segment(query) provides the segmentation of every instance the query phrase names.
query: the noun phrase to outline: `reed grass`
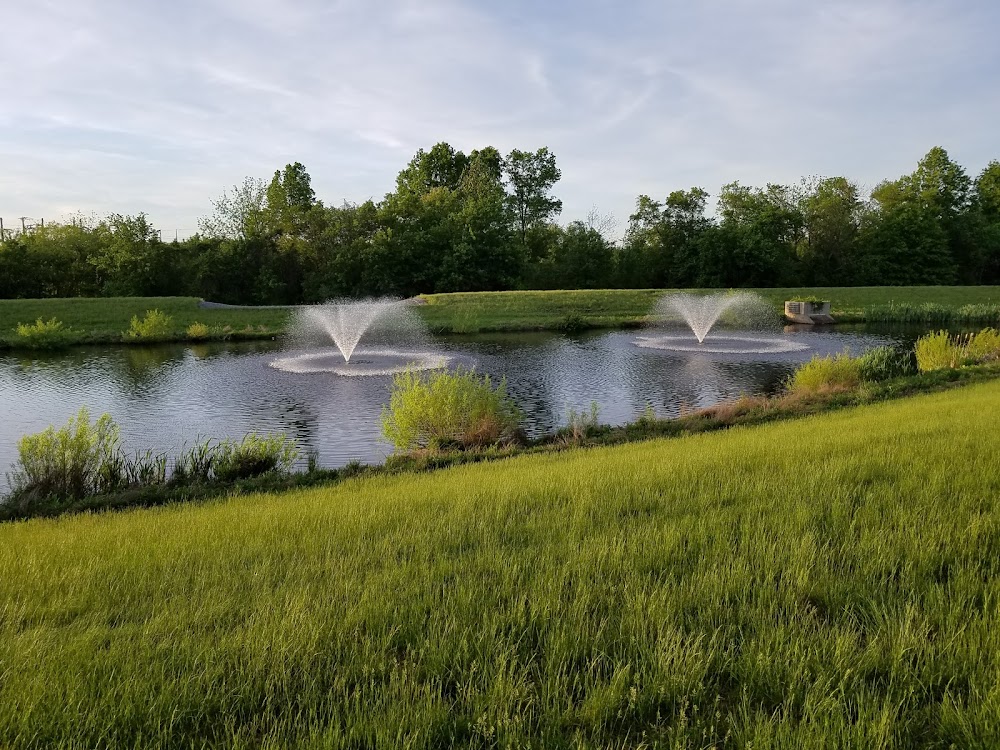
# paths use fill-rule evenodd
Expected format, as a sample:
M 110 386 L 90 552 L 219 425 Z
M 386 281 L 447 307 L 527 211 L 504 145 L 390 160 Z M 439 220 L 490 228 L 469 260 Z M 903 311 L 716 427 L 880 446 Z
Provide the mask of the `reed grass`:
M 141 511 L 6 524 L 0 536 L 0 746 L 16 748 L 394 748 L 489 747 L 602 748 L 749 747 L 992 748 L 1000 712 L 1000 470 L 995 415 L 1000 407 L 1000 382 L 751 429 L 528 457 L 426 474 L 350 480 L 335 487 Z

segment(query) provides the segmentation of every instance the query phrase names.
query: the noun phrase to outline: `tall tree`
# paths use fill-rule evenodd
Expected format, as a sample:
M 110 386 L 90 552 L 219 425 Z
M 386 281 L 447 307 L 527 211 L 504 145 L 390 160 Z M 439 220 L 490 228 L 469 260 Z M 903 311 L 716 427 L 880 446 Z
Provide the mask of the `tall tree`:
M 242 183 L 223 193 L 217 200 L 213 201 L 213 213 L 199 221 L 200 230 L 205 236 L 229 239 L 254 240 L 264 237 L 269 234 L 269 219 L 267 209 L 267 186 L 258 178 L 246 177 Z
M 549 151 L 547 147 L 543 147 L 534 152 L 528 152 L 515 149 L 510 152 L 504 161 L 503 165 L 509 188 L 509 202 L 517 233 L 523 246 L 527 244 L 528 232 L 532 226 L 547 222 L 560 213 L 562 209 L 562 201 L 551 195 L 552 188 L 561 177 L 561 172 L 556 165 L 555 155 Z
M 802 275 L 801 282 L 809 285 L 838 286 L 850 283 L 858 233 L 864 206 L 858 185 L 843 177 L 820 178 L 805 188 L 801 204 L 805 232 L 799 243 L 798 254 L 802 262 Z
M 804 222 L 796 192 L 787 186 L 770 184 L 764 189 L 746 187 L 734 182 L 724 186 L 720 194 L 718 206 L 725 238 L 730 244 L 729 257 L 723 261 L 726 267 L 716 269 L 712 276 L 725 278 L 727 286 L 753 287 L 782 286 L 796 278 L 798 269 L 795 248 L 802 235 Z
M 975 209 L 974 240 L 982 259 L 982 283 L 995 284 L 1000 283 L 1000 162 L 992 160 L 977 178 L 974 185 L 974 205 Z
M 437 188 L 458 189 L 463 175 L 469 164 L 469 157 L 444 142 L 440 142 L 427 151 L 420 149 L 405 168 L 397 175 L 397 193 L 423 195 Z
M 972 199 L 971 182 L 960 165 L 951 160 L 944 148 L 934 147 L 920 160 L 915 171 L 896 180 L 883 182 L 872 193 L 874 212 L 866 217 L 863 235 L 864 251 L 869 269 L 867 282 L 881 284 L 953 284 L 960 274 L 968 280 L 977 275 L 977 263 L 970 240 L 967 218 Z

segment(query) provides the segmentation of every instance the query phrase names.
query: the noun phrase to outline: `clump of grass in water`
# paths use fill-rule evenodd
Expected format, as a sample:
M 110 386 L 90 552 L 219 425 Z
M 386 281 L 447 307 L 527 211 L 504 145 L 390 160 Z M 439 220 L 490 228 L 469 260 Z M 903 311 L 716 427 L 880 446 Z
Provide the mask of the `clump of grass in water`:
M 944 369 L 953 369 L 967 365 L 983 363 L 1000 359 L 1000 332 L 990 327 L 979 332 L 952 337 L 947 331 L 940 331 L 923 336 L 916 342 L 915 349 L 918 368 L 922 372 Z
M 22 437 L 18 444 L 18 459 L 8 476 L 11 491 L 3 500 L 4 504 L 23 515 L 64 508 L 78 500 L 132 488 L 144 488 L 169 483 L 176 485 L 215 481 L 228 482 L 290 471 L 300 454 L 295 442 L 282 435 L 249 434 L 239 441 L 228 440 L 217 443 L 205 441 L 182 453 L 173 463 L 173 472 L 168 476 L 168 456 L 147 450 L 130 456 L 120 448 L 120 428 L 107 413 L 92 423 L 87 408 L 82 408 L 66 425 L 58 429 L 52 426 L 39 433 Z
M 60 348 L 68 345 L 73 336 L 73 331 L 65 327 L 62 322 L 54 317 L 47 321 L 39 317 L 34 324 L 17 324 L 15 345 L 32 349 L 51 349 Z
M 463 448 L 487 446 L 519 439 L 521 412 L 514 401 L 507 393 L 504 379 L 495 388 L 488 375 L 480 376 L 473 370 L 458 368 L 453 371 L 441 370 L 428 373 L 409 371 L 398 374 L 394 379 L 389 405 L 384 407 L 381 418 L 383 437 L 401 451 L 424 449 L 434 451 L 451 447 Z
M 208 326 L 199 322 L 195 322 L 186 329 L 186 335 L 189 340 L 202 340 L 208 337 L 210 330 Z
M 831 356 L 816 356 L 796 370 L 789 381 L 789 389 L 794 393 L 817 393 L 851 389 L 857 387 L 861 381 L 861 367 L 859 361 L 846 352 Z
M 154 340 L 167 337 L 172 331 L 173 320 L 170 316 L 158 309 L 148 310 L 142 320 L 137 316 L 132 317 L 130 326 L 124 335 L 126 339 L 137 340 Z
M 917 372 L 916 360 L 912 349 L 903 349 L 892 346 L 879 346 L 868 350 L 858 358 L 861 380 L 867 382 L 879 382 L 890 379 L 912 375 Z

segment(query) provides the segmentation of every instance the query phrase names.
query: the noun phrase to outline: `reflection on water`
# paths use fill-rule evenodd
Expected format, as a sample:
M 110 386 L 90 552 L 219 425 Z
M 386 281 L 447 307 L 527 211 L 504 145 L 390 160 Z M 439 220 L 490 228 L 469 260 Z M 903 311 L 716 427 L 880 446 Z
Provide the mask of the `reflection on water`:
M 289 355 L 275 342 L 88 348 L 53 354 L 0 356 L 0 473 L 16 459 L 16 442 L 19 436 L 63 423 L 83 405 L 95 415 L 108 411 L 120 423 L 126 448 L 174 452 L 200 438 L 240 437 L 251 431 L 283 431 L 295 437 L 303 448 L 319 452 L 321 465 L 337 467 L 353 459 L 369 462 L 382 460 L 391 449 L 379 440 L 379 415 L 389 396 L 390 377 L 340 377 L 332 373 L 287 373 L 269 366 L 277 358 Z M 861 349 L 905 336 L 811 329 L 774 334 L 806 347 L 801 351 L 758 354 L 643 349 L 635 344 L 640 332 L 601 332 L 572 336 L 545 333 L 480 335 L 439 339 L 436 350 L 492 376 L 506 378 L 509 391 L 524 411 L 529 436 L 549 431 L 565 424 L 569 410 L 586 411 L 596 401 L 602 423 L 618 424 L 637 419 L 649 405 L 661 416 L 669 416 L 747 394 L 776 392 L 797 363 L 817 354 Z

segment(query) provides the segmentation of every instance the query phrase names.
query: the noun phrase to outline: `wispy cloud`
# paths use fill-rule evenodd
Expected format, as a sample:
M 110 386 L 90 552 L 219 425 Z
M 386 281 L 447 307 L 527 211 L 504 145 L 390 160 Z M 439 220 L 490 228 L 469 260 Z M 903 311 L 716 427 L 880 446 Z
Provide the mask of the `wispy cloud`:
M 414 150 L 445 139 L 460 148 L 550 146 L 565 175 L 558 188 L 567 219 L 582 218 L 594 205 L 625 220 L 638 193 L 663 194 L 699 184 L 714 193 L 725 182 L 791 181 L 810 173 L 847 174 L 867 184 L 905 172 L 931 145 L 942 144 L 973 171 L 998 155 L 993 125 L 1000 116 L 1000 54 L 991 35 L 1000 25 L 1000 8 L 990 0 L 833 0 L 821 4 L 787 0 L 712 0 L 678 5 L 646 0 L 624 4 L 605 0 L 491 3 L 464 0 L 185 0 L 157 5 L 114 0 L 41 0 L 4 9 L 11 33 L 0 47 L 0 70 L 7 85 L 0 111 L 0 215 L 56 216 L 67 211 L 146 211 L 163 228 L 192 227 L 215 195 L 247 174 L 265 176 L 292 159 L 305 163 L 322 198 L 333 202 L 384 195 Z

